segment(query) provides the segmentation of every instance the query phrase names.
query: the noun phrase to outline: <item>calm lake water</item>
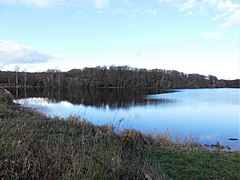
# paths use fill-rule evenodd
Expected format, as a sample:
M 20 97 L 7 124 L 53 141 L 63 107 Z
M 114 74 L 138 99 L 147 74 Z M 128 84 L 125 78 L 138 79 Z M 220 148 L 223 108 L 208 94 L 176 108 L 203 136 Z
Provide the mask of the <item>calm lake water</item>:
M 240 139 L 240 88 L 234 89 L 197 89 L 163 90 L 154 89 L 148 90 L 134 90 L 112 89 L 101 89 L 97 90 L 89 89 L 20 89 L 9 90 L 15 95 L 16 102 L 28 107 L 34 108 L 52 117 L 57 116 L 63 118 L 73 115 L 86 119 L 92 123 L 100 125 L 108 123 L 118 125 L 118 129 L 129 128 L 133 128 L 141 131 L 145 133 L 164 133 L 167 128 L 173 138 L 177 136 L 183 139 L 190 135 L 195 138 L 198 138 L 199 142 L 207 144 L 214 144 L 219 141 L 222 145 L 228 146 L 233 150 L 240 150 L 240 141 L 230 141 L 229 138 L 235 138 Z

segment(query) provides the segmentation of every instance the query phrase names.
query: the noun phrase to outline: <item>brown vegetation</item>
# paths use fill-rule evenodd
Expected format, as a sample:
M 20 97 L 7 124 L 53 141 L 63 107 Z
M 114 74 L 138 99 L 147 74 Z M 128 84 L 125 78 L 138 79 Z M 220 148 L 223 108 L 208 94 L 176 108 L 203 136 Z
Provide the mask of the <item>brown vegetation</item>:
M 1 103 L 12 104 L 13 102 L 13 97 L 10 92 L 5 89 L 0 88 L 0 101 Z

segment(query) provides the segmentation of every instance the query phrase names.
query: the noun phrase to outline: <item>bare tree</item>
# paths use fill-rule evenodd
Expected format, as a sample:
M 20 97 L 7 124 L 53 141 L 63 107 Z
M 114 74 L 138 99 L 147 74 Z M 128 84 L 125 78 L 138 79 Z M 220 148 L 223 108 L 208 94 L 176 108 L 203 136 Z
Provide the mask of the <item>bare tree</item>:
M 16 74 L 16 86 L 18 86 L 18 75 L 19 69 L 20 69 L 18 65 L 17 64 L 14 68 L 14 70 Z
M 26 88 L 27 84 L 27 69 L 25 67 L 24 72 L 24 85 Z

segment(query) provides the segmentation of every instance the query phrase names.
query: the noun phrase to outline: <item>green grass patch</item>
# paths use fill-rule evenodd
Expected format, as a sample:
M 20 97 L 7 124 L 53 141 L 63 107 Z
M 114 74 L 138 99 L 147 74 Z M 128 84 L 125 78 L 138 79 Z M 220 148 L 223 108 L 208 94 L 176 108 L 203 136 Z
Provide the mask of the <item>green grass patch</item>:
M 163 147 L 155 147 L 150 149 L 150 159 L 152 160 L 152 164 L 156 169 L 161 166 L 161 170 L 174 179 L 240 179 L 240 153 L 238 152 L 232 153 L 223 151 L 219 152 L 206 150 L 197 148 L 191 148 L 191 149 L 171 147 L 161 146 Z

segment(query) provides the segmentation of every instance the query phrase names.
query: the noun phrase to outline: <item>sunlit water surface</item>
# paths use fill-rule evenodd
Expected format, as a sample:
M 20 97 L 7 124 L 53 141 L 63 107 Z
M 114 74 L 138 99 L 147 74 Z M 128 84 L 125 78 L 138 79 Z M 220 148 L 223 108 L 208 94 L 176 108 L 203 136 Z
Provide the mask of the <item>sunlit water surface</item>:
M 59 93 L 59 97 L 55 95 L 56 98 L 50 96 L 45 91 L 45 95 L 34 95 L 33 91 L 30 98 L 25 90 L 25 97 L 16 98 L 15 101 L 25 106 L 36 109 L 52 117 L 59 116 L 57 117 L 66 118 L 71 115 L 78 116 L 98 125 L 107 124 L 111 124 L 118 125 L 118 129 L 131 128 L 139 130 L 145 133 L 164 133 L 167 128 L 173 138 L 177 136 L 183 139 L 190 135 L 195 138 L 201 143 L 208 144 L 212 144 L 219 142 L 223 145 L 228 146 L 233 150 L 240 149 L 240 145 L 239 141 L 230 141 L 229 138 L 235 138 L 240 139 L 240 89 L 182 89 L 175 92 L 159 94 L 155 92 L 150 95 L 148 93 L 137 95 L 133 93 L 132 97 L 128 97 L 130 93 L 127 92 L 127 96 L 112 93 L 107 91 L 103 93 L 91 92 L 86 95 L 86 92 L 80 94 L 76 93 L 78 96 L 71 97 L 71 94 L 62 99 L 60 96 L 64 93 Z M 92 101 L 95 96 L 100 96 Z M 119 99 L 114 96 L 122 96 Z

